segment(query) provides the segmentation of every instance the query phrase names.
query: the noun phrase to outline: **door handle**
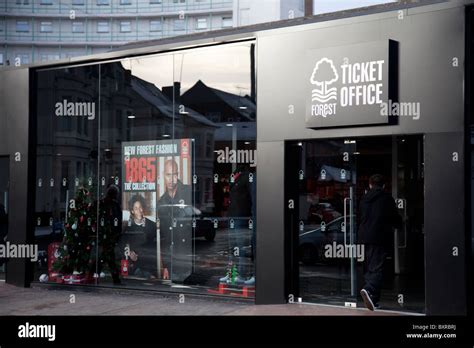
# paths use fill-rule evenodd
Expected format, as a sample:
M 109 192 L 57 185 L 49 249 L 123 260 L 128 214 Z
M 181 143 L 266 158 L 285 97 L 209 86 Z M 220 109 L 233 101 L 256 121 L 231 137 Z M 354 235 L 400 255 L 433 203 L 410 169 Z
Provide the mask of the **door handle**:
M 349 199 L 351 198 L 347 197 L 345 198 L 344 199 L 344 218 L 343 216 L 344 229 L 343 234 L 344 232 L 344 245 L 347 245 L 346 237 L 347 233 L 347 202 L 351 200 Z

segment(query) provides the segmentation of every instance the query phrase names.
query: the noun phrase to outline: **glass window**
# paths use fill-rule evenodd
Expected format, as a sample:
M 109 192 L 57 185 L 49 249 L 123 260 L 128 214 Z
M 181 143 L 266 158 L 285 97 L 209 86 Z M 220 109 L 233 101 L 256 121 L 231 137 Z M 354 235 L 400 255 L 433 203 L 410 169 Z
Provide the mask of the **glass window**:
M 233 21 L 232 17 L 223 17 L 222 20 L 222 27 L 224 28 L 228 28 L 233 26 Z
M 185 30 L 185 20 L 179 19 L 175 19 L 174 22 L 174 30 L 177 31 L 181 31 Z
M 29 64 L 30 62 L 30 55 L 28 54 L 16 54 L 15 57 L 15 61 L 20 63 L 21 65 L 25 64 Z
M 211 293 L 220 287 L 226 291 L 230 289 L 248 289 L 251 297 L 255 280 L 254 266 L 256 227 L 254 223 L 255 219 L 256 167 L 256 118 L 255 87 L 252 80 L 251 57 L 254 51 L 252 43 L 219 46 L 217 47 L 189 50 L 175 55 L 175 76 L 180 76 L 175 88 L 175 98 L 178 102 L 179 117 L 175 124 L 175 140 L 179 129 L 180 137 L 194 139 L 194 159 L 193 170 L 197 180 L 192 181 L 193 195 L 193 207 L 202 213 L 194 216 L 198 220 L 200 215 L 208 217 L 215 228 L 214 238 L 216 243 L 226 246 L 227 253 L 219 253 L 219 247 L 206 245 L 198 242 L 199 238 L 195 238 L 194 258 L 192 262 L 193 272 L 189 282 L 195 286 L 205 288 Z M 221 79 L 232 66 L 235 73 L 231 79 Z M 206 163 L 210 158 L 214 162 L 211 168 Z M 198 122 L 199 126 L 191 127 L 194 122 Z M 178 255 L 173 255 L 173 259 L 178 260 Z
M 121 22 L 120 23 L 120 31 L 123 32 L 131 32 L 131 22 L 129 21 L 123 21 Z
M 60 55 L 58 54 L 41 54 L 40 56 L 40 60 L 43 61 L 47 61 L 58 60 L 60 59 Z
M 131 5 L 131 0 L 120 0 L 120 4 L 123 5 Z
M 75 33 L 83 33 L 84 31 L 84 22 L 80 21 L 76 21 L 72 22 L 72 32 Z
M 109 31 L 109 22 L 103 21 L 97 23 L 97 32 L 100 33 L 108 33 Z
M 0 65 L 3 65 L 4 63 L 4 54 L 2 53 L 0 53 Z
M 103 241 L 98 242 L 100 219 L 97 219 L 97 168 L 99 157 L 97 150 L 98 128 L 96 115 L 98 111 L 99 66 L 83 66 L 57 69 L 37 72 L 37 89 L 38 100 L 36 112 L 38 118 L 37 137 L 36 192 L 35 237 L 42 255 L 46 255 L 36 266 L 34 279 L 45 281 L 72 284 L 95 284 L 101 279 L 98 275 L 113 268 L 111 259 L 106 257 L 109 244 Z M 77 119 L 92 124 L 88 135 L 80 132 L 81 126 Z
M 87 66 L 66 68 L 37 72 L 38 104 L 37 156 L 36 237 L 48 260 L 36 267 L 35 280 L 44 274 L 52 281 L 103 285 L 123 283 L 132 288 L 163 289 L 182 292 L 183 288 L 204 293 L 239 293 L 245 297 L 254 297 L 255 273 L 254 267 L 256 231 L 255 198 L 257 177 L 256 146 L 256 113 L 253 59 L 254 43 L 239 43 L 133 58 Z M 95 116 L 100 110 L 101 116 L 100 126 Z
M 162 24 L 161 20 L 150 20 L 150 30 L 151 32 L 162 31 Z
M 72 0 L 72 5 L 78 5 L 80 6 L 85 4 L 85 0 Z
M 52 24 L 52 22 L 41 22 L 40 25 L 40 32 L 47 32 L 49 33 L 53 31 Z
M 207 19 L 208 18 L 198 18 L 196 22 L 196 29 L 201 30 L 206 29 L 208 28 Z
M 162 0 L 150 0 L 150 4 L 161 4 L 162 2 Z
M 0 32 L 3 32 L 4 30 L 4 26 L 5 24 L 3 20 L 0 20 Z
M 40 0 L 40 5 L 52 5 L 53 3 L 53 1 L 51 0 Z
M 110 4 L 109 0 L 97 0 L 97 5 L 108 5 Z
M 17 21 L 16 24 L 16 31 L 19 32 L 29 32 L 29 22 L 27 21 Z

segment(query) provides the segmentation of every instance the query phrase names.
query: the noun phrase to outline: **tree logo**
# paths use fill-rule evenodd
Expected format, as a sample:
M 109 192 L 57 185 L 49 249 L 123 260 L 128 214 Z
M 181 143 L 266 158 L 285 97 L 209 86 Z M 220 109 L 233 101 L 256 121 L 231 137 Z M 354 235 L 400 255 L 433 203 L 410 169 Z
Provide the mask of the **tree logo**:
M 323 58 L 317 62 L 312 74 L 310 82 L 317 87 L 312 90 L 312 101 L 317 101 L 321 103 L 326 103 L 333 99 L 337 101 L 337 87 L 329 88 L 327 87 L 337 81 L 339 77 L 336 69 L 334 65 L 333 61 L 327 58 Z

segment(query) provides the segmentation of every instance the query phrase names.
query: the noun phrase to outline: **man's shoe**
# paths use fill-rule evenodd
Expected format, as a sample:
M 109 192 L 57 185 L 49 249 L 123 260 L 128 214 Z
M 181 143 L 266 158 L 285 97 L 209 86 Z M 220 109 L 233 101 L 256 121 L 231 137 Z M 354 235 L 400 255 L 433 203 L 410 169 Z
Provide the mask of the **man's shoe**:
M 369 310 L 373 311 L 375 310 L 375 306 L 371 298 L 370 294 L 367 290 L 363 289 L 360 292 L 361 295 L 365 305 Z

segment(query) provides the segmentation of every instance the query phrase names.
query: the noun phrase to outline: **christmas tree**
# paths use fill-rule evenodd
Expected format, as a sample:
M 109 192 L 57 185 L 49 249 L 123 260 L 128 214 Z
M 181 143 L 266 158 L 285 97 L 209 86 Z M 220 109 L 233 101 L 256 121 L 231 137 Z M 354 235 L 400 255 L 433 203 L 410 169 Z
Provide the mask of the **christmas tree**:
M 53 265 L 53 269 L 61 274 L 88 273 L 92 264 L 91 255 L 91 250 L 95 243 L 96 231 L 96 217 L 97 213 L 94 208 L 93 196 L 89 190 L 83 186 L 77 188 L 75 198 L 69 202 L 69 209 L 64 227 L 64 237 L 58 252 L 58 256 L 56 261 Z

